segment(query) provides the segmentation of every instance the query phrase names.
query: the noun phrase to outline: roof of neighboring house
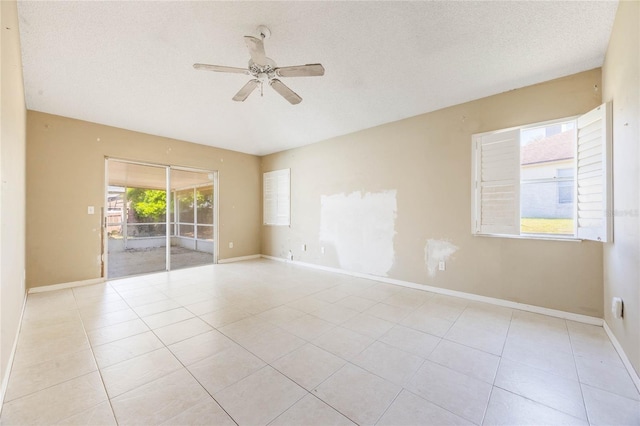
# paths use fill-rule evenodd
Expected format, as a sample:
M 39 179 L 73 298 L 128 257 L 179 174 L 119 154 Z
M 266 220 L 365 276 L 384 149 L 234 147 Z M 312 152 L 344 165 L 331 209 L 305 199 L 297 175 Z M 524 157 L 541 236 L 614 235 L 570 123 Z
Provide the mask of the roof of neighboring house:
M 574 158 L 574 150 L 575 130 L 569 130 L 564 132 L 532 142 L 522 147 L 521 156 L 521 164 L 526 165 L 564 160 Z

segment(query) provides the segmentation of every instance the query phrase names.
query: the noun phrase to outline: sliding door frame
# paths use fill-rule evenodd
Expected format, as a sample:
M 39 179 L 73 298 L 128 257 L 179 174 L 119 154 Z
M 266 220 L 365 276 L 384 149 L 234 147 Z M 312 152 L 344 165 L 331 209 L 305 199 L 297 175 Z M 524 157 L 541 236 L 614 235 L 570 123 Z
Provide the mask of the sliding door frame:
M 218 178 L 218 171 L 179 166 L 168 166 L 169 170 L 174 170 L 191 172 L 212 174 L 211 182 L 213 187 L 213 204 L 214 202 L 213 211 L 213 264 L 218 264 L 218 254 L 219 246 L 218 229 L 219 225 L 218 216 L 219 211 L 218 206 L 219 195 Z M 174 209 L 178 208 L 174 203 Z M 197 223 L 193 225 L 197 228 Z
M 213 251 L 212 260 L 213 264 L 218 264 L 219 236 L 218 228 L 219 226 L 219 197 L 218 174 L 218 170 L 208 170 L 196 168 L 162 164 L 131 160 L 105 156 L 104 169 L 104 198 L 102 212 L 102 221 L 101 232 L 102 236 L 101 259 L 102 277 L 108 280 L 108 264 L 109 260 L 108 251 L 108 236 L 106 235 L 108 210 L 109 178 L 109 161 L 119 162 L 151 167 L 161 167 L 165 168 L 165 187 L 167 204 L 165 214 L 165 222 L 166 226 L 165 235 L 166 240 L 165 255 L 165 271 L 171 271 L 171 174 L 172 170 L 202 173 L 206 173 L 211 175 L 211 183 L 213 187 Z M 174 204 L 174 209 L 178 208 Z M 127 226 L 125 222 L 122 226 Z

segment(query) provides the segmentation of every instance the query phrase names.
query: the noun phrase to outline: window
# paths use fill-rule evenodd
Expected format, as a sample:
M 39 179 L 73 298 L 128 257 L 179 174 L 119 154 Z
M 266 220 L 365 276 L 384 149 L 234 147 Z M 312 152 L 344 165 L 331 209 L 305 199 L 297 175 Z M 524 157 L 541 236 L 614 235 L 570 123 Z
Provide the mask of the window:
M 473 168 L 472 229 L 474 234 L 485 235 L 590 239 L 607 242 L 611 234 L 611 222 L 608 216 L 611 203 L 610 176 L 611 140 L 609 127 L 611 111 L 610 104 L 604 104 L 581 117 L 566 119 L 473 135 Z
M 178 207 L 175 213 L 175 222 L 177 226 L 175 233 L 170 234 L 181 237 L 202 240 L 213 240 L 213 185 L 205 185 L 184 189 L 174 191 L 175 203 Z
M 177 207 L 177 213 L 178 235 L 182 237 L 194 238 L 194 210 L 193 195 L 194 189 L 188 189 L 176 191 Z
M 196 230 L 198 239 L 213 240 L 213 220 L 214 222 L 213 213 L 214 215 L 213 206 L 214 200 L 213 185 L 209 186 L 196 188 L 197 212 L 197 228 Z
M 277 225 L 290 226 L 290 169 L 283 169 L 264 173 L 263 178 L 263 223 L 266 225 Z
M 567 169 L 557 169 L 557 194 L 558 204 L 572 205 L 574 201 L 574 171 L 571 167 Z
M 575 130 L 575 119 L 559 122 L 541 124 L 520 129 L 520 234 L 551 234 L 555 236 L 573 236 L 574 231 L 573 205 L 571 200 L 574 189 L 573 169 L 575 162 L 576 135 Z M 560 190 L 565 196 L 564 203 L 558 203 Z M 570 172 L 561 177 L 558 169 Z

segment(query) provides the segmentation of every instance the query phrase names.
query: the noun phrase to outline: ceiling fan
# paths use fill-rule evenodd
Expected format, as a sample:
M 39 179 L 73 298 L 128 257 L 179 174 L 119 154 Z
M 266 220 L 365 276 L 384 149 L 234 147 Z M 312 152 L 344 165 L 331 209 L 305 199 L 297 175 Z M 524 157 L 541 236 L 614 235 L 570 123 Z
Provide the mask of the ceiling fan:
M 277 78 L 280 77 L 298 77 L 323 76 L 325 70 L 321 64 L 311 64 L 283 67 L 278 67 L 274 61 L 266 56 L 263 41 L 271 35 L 271 31 L 265 26 L 259 26 L 257 30 L 261 38 L 250 36 L 243 37 L 251 58 L 247 69 L 241 68 L 197 63 L 193 65 L 194 69 L 230 73 L 235 73 L 249 75 L 254 77 L 240 89 L 232 99 L 236 101 L 243 102 L 259 85 L 262 96 L 264 83 L 268 83 L 273 89 L 293 105 L 300 103 L 302 98 Z

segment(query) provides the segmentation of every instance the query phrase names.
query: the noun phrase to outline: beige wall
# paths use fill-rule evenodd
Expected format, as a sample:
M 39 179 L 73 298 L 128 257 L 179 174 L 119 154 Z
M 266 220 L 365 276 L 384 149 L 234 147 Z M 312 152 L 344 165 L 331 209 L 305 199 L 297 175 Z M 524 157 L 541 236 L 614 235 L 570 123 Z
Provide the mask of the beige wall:
M 311 145 L 263 157 L 262 171 L 291 168 L 292 190 L 292 227 L 263 227 L 262 253 L 285 258 L 291 249 L 295 260 L 345 269 L 345 264 L 357 265 L 357 261 L 344 262 L 344 252 L 319 238 L 323 197 L 342 193 L 372 201 L 377 196 L 384 205 L 385 191 L 396 191 L 396 213 L 393 243 L 394 261 L 386 276 L 392 278 L 598 317 L 603 315 L 602 284 L 602 244 L 590 242 L 569 242 L 477 237 L 471 236 L 471 134 L 585 113 L 601 103 L 601 73 L 598 69 L 482 99 Z M 365 251 L 379 243 L 376 236 L 388 234 L 382 206 L 368 206 L 363 211 L 345 205 L 345 215 L 354 215 L 353 228 L 373 230 L 349 238 L 367 240 L 362 246 Z M 436 252 L 445 253 L 449 243 L 459 248 L 446 262 L 446 271 L 429 275 L 424 254 L 427 240 L 437 240 Z M 364 262 L 358 271 L 366 273 L 378 269 L 379 262 Z M 376 209 L 375 218 L 368 214 L 369 207 Z M 307 250 L 302 252 L 302 244 L 307 244 Z M 342 231 L 352 233 L 346 225 Z
M 18 329 L 25 294 L 24 274 L 25 262 L 25 145 L 26 113 L 23 84 L 16 1 L 1 1 L 0 6 L 1 79 L 0 92 L 0 174 L 1 178 L 0 197 L 0 348 L 0 373 L 3 386 L 8 374 L 7 368 Z
M 614 242 L 604 246 L 604 296 L 605 320 L 624 349 L 636 371 L 640 373 L 640 183 L 640 31 L 640 3 L 636 1 L 620 1 L 603 69 L 603 100 L 613 102 L 613 108 Z M 609 308 L 612 298 L 618 296 L 624 300 L 624 318 L 614 319 Z
M 260 254 L 260 188 L 259 157 L 155 136 L 28 110 L 27 125 L 27 286 L 32 287 L 84 280 L 100 277 L 100 214 L 87 215 L 87 206 L 95 206 L 97 213 L 104 204 L 104 173 L 105 156 L 122 159 L 219 171 L 219 259 Z M 233 250 L 228 248 L 229 241 L 234 243 Z

